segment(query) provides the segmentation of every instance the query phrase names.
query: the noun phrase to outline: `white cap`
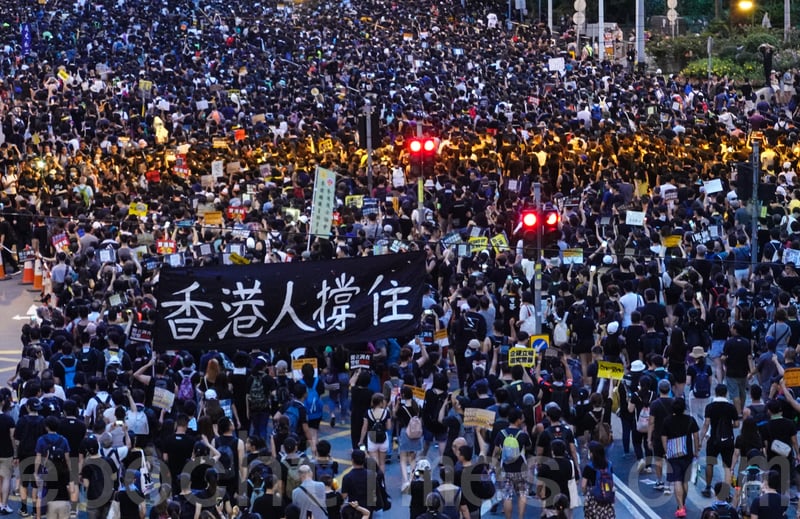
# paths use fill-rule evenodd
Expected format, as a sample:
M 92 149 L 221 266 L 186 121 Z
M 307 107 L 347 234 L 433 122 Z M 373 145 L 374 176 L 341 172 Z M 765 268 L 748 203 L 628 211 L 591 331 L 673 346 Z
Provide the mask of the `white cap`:
M 618 332 L 619 328 L 619 324 L 617 321 L 613 321 L 607 324 L 607 333 L 610 334 L 614 334 Z

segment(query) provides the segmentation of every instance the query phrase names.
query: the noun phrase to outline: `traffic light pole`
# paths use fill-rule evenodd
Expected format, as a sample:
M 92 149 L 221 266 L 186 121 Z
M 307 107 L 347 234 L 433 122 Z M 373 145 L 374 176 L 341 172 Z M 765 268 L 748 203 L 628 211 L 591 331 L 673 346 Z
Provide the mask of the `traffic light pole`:
M 760 214 L 759 206 L 758 193 L 760 170 L 760 141 L 757 139 L 752 139 L 752 177 L 751 214 L 751 234 L 750 238 L 751 256 L 751 272 L 755 272 L 756 266 L 758 262 L 757 254 L 758 248 L 758 218 Z
M 370 98 L 365 98 L 364 112 L 366 121 L 366 141 L 367 163 L 367 176 L 369 197 L 372 197 L 373 183 L 372 143 L 372 127 L 371 120 L 372 108 Z
M 541 334 L 542 328 L 541 295 L 541 285 L 542 271 L 541 273 L 542 244 L 543 222 L 537 225 L 536 236 L 536 247 L 534 256 L 535 262 L 534 289 L 535 321 L 535 332 L 537 335 Z M 541 209 L 541 184 L 537 182 L 533 184 L 534 200 L 535 207 L 539 212 Z

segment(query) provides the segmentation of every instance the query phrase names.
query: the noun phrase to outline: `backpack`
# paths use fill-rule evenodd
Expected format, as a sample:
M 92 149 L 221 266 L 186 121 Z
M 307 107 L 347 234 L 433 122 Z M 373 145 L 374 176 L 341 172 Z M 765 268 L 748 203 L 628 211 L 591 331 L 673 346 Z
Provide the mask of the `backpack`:
M 407 406 L 403 406 L 403 409 L 409 414 L 410 418 L 409 422 L 406 428 L 406 435 L 410 440 L 414 440 L 418 439 L 422 437 L 424 433 L 422 421 L 418 415 L 412 415 L 412 411 L 410 411 Z
M 277 387 L 274 393 L 272 405 L 275 410 L 280 409 L 283 405 L 292 400 L 291 392 L 289 389 L 288 378 L 276 378 Z
M 368 412 L 368 421 L 370 422 L 369 439 L 373 444 L 383 444 L 387 439 L 387 432 L 385 423 L 387 411 L 384 409 L 380 418 L 376 419 L 371 408 Z
M 263 381 L 263 375 L 257 374 L 253 376 L 249 390 L 248 397 L 249 406 L 251 411 L 260 412 L 266 411 L 269 407 L 269 403 Z
M 195 401 L 195 390 L 192 381 L 195 371 L 192 371 L 188 374 L 182 371 L 181 372 L 181 379 L 176 396 L 178 400 L 186 402 L 187 401 Z
M 282 461 L 286 469 L 287 476 L 286 481 L 286 487 L 285 496 L 291 496 L 294 489 L 301 485 L 301 479 L 299 473 L 299 467 L 304 464 L 308 464 L 306 458 L 297 459 L 295 464 L 287 460 Z
M 588 465 L 595 469 L 595 483 L 591 490 L 591 495 L 596 503 L 603 505 L 611 504 L 615 504 L 615 489 L 613 477 L 611 470 L 611 463 L 607 461 L 607 467 L 604 469 L 598 469 L 593 467 L 591 463 Z
M 613 443 L 613 433 L 610 424 L 604 421 L 604 417 L 605 409 L 601 413 L 601 417 L 598 421 L 591 412 L 590 415 L 596 422 L 592 434 L 592 438 L 603 446 L 606 447 Z
M 298 427 L 300 423 L 300 408 L 303 404 L 295 401 L 291 401 L 286 408 L 284 415 L 289 419 L 289 429 L 291 433 L 299 434 Z
M 513 434 L 510 434 L 505 430 L 501 432 L 503 436 L 501 455 L 501 462 L 504 466 L 516 462 L 521 454 L 521 449 L 518 438 L 522 431 L 520 430 Z
M 707 365 L 703 365 L 703 367 L 696 370 L 696 374 L 693 378 L 692 384 L 693 394 L 695 398 L 706 398 L 710 397 L 711 387 L 711 368 Z
M 751 404 L 747 407 L 750 411 L 750 416 L 752 416 L 756 422 L 757 428 L 767 424 L 769 419 L 769 416 L 766 408 L 766 404 L 760 403 L 762 404 Z
M 305 408 L 306 406 L 308 420 L 322 419 L 322 403 L 317 388 L 319 380 L 315 377 L 312 384 L 307 390 L 307 394 L 305 402 Z
M 96 405 L 92 419 L 93 424 L 103 420 L 103 415 L 106 410 L 111 408 L 112 404 L 112 398 L 109 393 L 105 401 L 101 400 L 99 396 L 96 395 L 92 398 L 96 401 Z
M 218 462 L 222 469 L 219 473 L 219 479 L 224 481 L 233 479 L 236 474 L 234 463 L 235 457 L 231 446 L 226 443 L 219 443 L 219 437 L 215 442 L 215 446 L 220 455 L 219 454 Z
M 560 347 L 565 345 L 569 343 L 569 330 L 566 324 L 567 312 L 555 325 L 553 329 L 553 341 L 554 345 Z
M 93 349 L 91 348 L 87 351 L 81 350 L 78 359 L 78 370 L 83 373 L 89 375 L 95 375 L 92 371 L 92 361 L 94 357 Z
M 451 519 L 460 519 L 461 515 L 460 510 L 461 493 L 461 489 L 458 489 L 453 497 L 452 501 L 446 501 L 440 492 L 440 495 L 444 504 L 444 505 L 441 511 L 446 516 Z
M 64 372 L 64 379 L 63 383 L 64 389 L 68 389 L 74 387 L 74 380 L 77 369 L 78 363 L 77 359 L 72 355 L 64 355 L 58 359 L 59 365 L 63 368 Z M 67 360 L 71 360 L 71 366 L 68 366 L 64 361 Z
M 715 503 L 710 507 L 712 511 L 716 512 L 718 519 L 737 519 L 738 517 L 734 508 L 731 504 L 727 503 Z
M 321 477 L 328 476 L 334 478 L 336 475 L 334 461 L 324 461 L 320 462 L 315 462 L 314 469 L 314 481 L 321 481 Z
M 117 351 L 112 357 L 111 350 L 107 349 L 104 352 L 105 363 L 104 370 L 104 374 L 108 373 L 110 369 L 116 372 L 120 371 L 122 359 L 122 351 Z
M 636 426 L 637 432 L 642 433 L 647 433 L 649 426 L 650 409 L 649 405 L 647 406 L 643 406 L 641 410 L 637 419 Z

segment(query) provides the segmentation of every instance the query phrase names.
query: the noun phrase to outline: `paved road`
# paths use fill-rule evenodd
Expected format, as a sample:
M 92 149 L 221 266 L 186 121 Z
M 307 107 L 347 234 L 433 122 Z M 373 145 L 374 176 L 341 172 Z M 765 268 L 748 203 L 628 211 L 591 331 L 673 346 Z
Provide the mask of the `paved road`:
M 636 474 L 634 468 L 636 460 L 632 457 L 623 457 L 621 442 L 616 441 L 610 450 L 610 457 L 615 469 L 617 485 L 617 517 L 624 519 L 655 519 L 672 517 L 675 510 L 674 498 L 653 490 L 648 482 L 653 476 Z M 3 384 L 11 376 L 19 356 L 19 329 L 28 320 L 36 294 L 27 290 L 26 286 L 19 285 L 19 277 L 0 283 L 0 380 Z M 383 515 L 385 519 L 405 519 L 409 517 L 408 506 L 409 497 L 400 494 L 401 478 L 399 464 L 396 459 L 387 469 L 387 481 L 390 494 L 393 499 L 393 508 Z M 349 467 L 349 425 L 339 423 L 335 429 L 323 424 L 319 438 L 327 438 L 332 444 L 334 454 L 344 471 Z M 687 508 L 689 517 L 699 517 L 699 512 L 710 502 L 699 494 L 700 487 L 693 487 L 690 491 Z M 538 500 L 531 500 L 526 517 L 537 518 L 540 510 Z M 619 438 L 621 434 L 619 422 L 615 419 L 614 428 L 615 437 Z M 430 452 L 432 463 L 439 459 L 435 447 Z M 577 509 L 574 518 L 583 519 L 582 509 Z M 790 517 L 795 517 L 795 511 L 790 508 Z M 487 517 L 502 517 L 500 513 Z M 17 503 L 12 503 L 13 508 L 17 509 Z

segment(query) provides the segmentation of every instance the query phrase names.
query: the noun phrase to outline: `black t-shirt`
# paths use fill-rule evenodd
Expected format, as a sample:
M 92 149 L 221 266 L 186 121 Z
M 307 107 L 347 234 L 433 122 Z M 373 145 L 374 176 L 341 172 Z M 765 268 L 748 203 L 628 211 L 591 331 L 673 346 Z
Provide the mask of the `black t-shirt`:
M 459 469 L 456 471 L 454 480 L 459 487 L 463 489 L 468 485 L 470 492 L 463 491 L 461 497 L 461 505 L 466 505 L 469 511 L 472 512 L 480 509 L 481 505 L 480 501 L 474 498 L 478 494 L 482 476 L 488 468 L 485 464 L 478 463 Z
M 357 501 L 360 505 L 370 509 L 374 509 L 374 503 L 376 503 L 375 482 L 376 474 L 372 471 L 365 468 L 355 468 L 345 475 L 342 481 L 341 493 L 347 496 L 348 501 Z
M 745 378 L 749 372 L 749 367 L 748 358 L 751 354 L 750 342 L 745 338 L 736 336 L 727 340 L 723 349 L 723 355 L 725 358 L 726 376 L 733 378 Z
M 654 445 L 659 444 L 659 439 L 662 434 L 662 428 L 666 418 L 672 414 L 672 406 L 673 398 L 667 397 L 659 397 L 650 404 L 650 415 L 654 420 L 653 434 L 652 437 Z
M 694 446 L 693 433 L 699 432 L 699 427 L 693 416 L 685 415 L 674 415 L 667 417 L 662 428 L 662 435 L 668 438 L 678 438 L 683 436 L 687 436 L 687 453 L 686 457 L 693 457 L 694 451 Z M 654 441 L 661 441 L 661 438 L 654 438 Z
M 264 494 L 254 501 L 252 513 L 258 513 L 263 518 L 279 518 L 285 516 L 285 504 L 281 496 L 276 494 Z
M 731 402 L 720 400 L 715 400 L 706 405 L 704 418 L 709 419 L 711 426 L 710 432 L 712 441 L 714 441 L 718 438 L 723 441 L 733 440 L 733 422 L 738 421 L 738 414 L 735 407 Z
M 66 438 L 70 448 L 70 452 L 72 456 L 77 457 L 81 443 L 86 434 L 87 428 L 84 421 L 80 420 L 80 419 L 67 417 L 62 419 L 59 426 L 59 433 Z
M 574 435 L 570 427 L 563 423 L 557 423 L 545 428 L 539 439 L 539 445 L 542 449 L 544 456 L 551 456 L 551 450 L 550 446 L 553 440 L 559 439 L 565 442 L 568 446 L 574 443 Z
M 767 444 L 769 457 L 773 457 L 775 453 L 771 452 L 769 448 L 773 440 L 778 440 L 792 446 L 792 439 L 796 433 L 796 429 L 794 423 L 790 420 L 781 416 L 782 417 L 772 417 L 766 425 L 762 429 L 765 436 L 764 440 Z M 788 455 L 790 459 L 794 457 L 793 452 Z
M 774 492 L 763 494 L 759 497 L 754 499 L 750 507 L 750 512 L 760 518 L 784 518 L 789 504 L 784 504 L 784 498 L 781 494 Z
M 8 415 L 3 412 L 0 416 L 0 458 L 11 458 L 13 455 L 13 449 L 11 436 L 11 432 L 15 427 L 14 420 Z
M 538 482 L 544 485 L 545 493 L 543 504 L 546 508 L 552 508 L 554 504 L 554 499 L 559 493 L 569 496 L 568 481 L 579 473 L 579 469 L 573 469 L 573 463 L 570 457 L 560 457 L 546 458 L 546 461 L 538 466 Z
M 25 415 L 20 418 L 15 429 L 14 439 L 19 441 L 18 455 L 20 459 L 24 458 L 28 456 L 33 456 L 35 452 L 36 443 L 39 437 L 45 434 L 44 417 L 37 415 Z
M 80 473 L 82 479 L 88 480 L 87 498 L 91 501 L 96 500 L 102 496 L 106 491 L 106 476 L 114 473 L 114 467 L 110 466 L 107 461 L 101 457 L 86 459 Z M 113 484 L 109 482 L 110 488 L 113 489 Z

